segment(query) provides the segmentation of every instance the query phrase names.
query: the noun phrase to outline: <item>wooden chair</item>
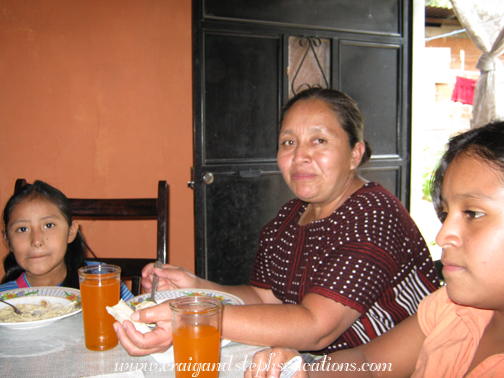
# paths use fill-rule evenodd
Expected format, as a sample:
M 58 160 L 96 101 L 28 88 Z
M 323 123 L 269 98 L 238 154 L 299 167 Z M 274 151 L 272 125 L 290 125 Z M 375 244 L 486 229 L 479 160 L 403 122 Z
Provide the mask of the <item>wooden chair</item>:
M 164 263 L 168 263 L 169 188 L 166 181 L 159 181 L 158 186 L 158 194 L 157 198 L 112 199 L 86 199 L 68 198 L 74 219 L 93 220 L 136 220 L 157 219 L 157 259 Z M 131 278 L 132 282 L 132 292 L 135 296 L 140 294 L 141 282 L 141 271 L 144 266 L 156 260 L 151 259 L 137 258 L 89 258 L 86 260 L 95 261 L 99 261 L 120 266 L 122 278 Z M 18 192 L 26 183 L 26 179 L 17 179 L 15 185 L 15 192 Z

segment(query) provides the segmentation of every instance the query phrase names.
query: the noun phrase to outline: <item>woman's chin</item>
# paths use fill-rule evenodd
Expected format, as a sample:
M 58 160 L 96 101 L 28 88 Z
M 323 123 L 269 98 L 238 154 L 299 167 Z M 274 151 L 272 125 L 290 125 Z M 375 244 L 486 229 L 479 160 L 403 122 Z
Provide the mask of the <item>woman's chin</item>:
M 294 190 L 295 189 L 292 190 L 296 197 L 303 201 L 308 202 L 312 202 L 316 197 L 316 193 L 315 193 L 311 190 L 304 190 L 297 188 Z
M 300 195 L 296 195 L 296 197 L 300 200 L 304 202 L 308 202 L 309 203 L 314 202 L 313 198 L 312 196 Z

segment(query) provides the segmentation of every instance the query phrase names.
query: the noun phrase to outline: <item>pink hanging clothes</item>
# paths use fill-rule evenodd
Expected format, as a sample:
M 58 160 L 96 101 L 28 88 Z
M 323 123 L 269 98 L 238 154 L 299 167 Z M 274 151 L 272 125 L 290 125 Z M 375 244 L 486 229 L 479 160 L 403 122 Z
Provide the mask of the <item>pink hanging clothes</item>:
M 457 76 L 456 79 L 456 83 L 453 91 L 451 100 L 455 102 L 460 102 L 466 104 L 472 105 L 473 104 L 475 84 L 476 84 L 476 80 Z

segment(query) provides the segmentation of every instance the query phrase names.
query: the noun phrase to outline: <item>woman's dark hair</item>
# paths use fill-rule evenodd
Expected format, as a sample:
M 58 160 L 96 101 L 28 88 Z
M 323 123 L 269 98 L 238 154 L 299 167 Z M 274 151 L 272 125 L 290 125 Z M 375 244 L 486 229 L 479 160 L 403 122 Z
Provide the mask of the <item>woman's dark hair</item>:
M 478 158 L 493 168 L 504 173 L 504 121 L 496 121 L 479 128 L 473 129 L 455 136 L 450 139 L 447 145 L 447 149 L 443 155 L 437 167 L 431 180 L 431 197 L 439 219 L 442 211 L 441 196 L 441 192 L 443 177 L 451 162 L 461 154 L 472 157 Z
M 332 109 L 344 131 L 347 133 L 351 150 L 359 142 L 364 142 L 365 146 L 365 151 L 360 162 L 359 166 L 369 161 L 372 154 L 371 148 L 368 142 L 363 139 L 364 130 L 363 123 L 363 118 L 355 101 L 343 92 L 332 89 L 314 88 L 310 88 L 299 93 L 288 101 L 284 106 L 282 110 L 279 125 L 280 130 L 285 118 L 291 107 L 297 102 L 301 100 L 320 100 L 325 102 Z
M 23 201 L 40 200 L 50 202 L 58 208 L 66 220 L 70 227 L 72 223 L 72 214 L 67 197 L 59 190 L 41 181 L 36 181 L 32 184 L 28 184 L 24 186 L 8 200 L 3 212 L 3 220 L 5 228 L 5 237 L 9 242 L 8 226 L 12 212 L 17 205 Z M 80 231 L 78 231 L 74 241 L 68 244 L 64 259 L 67 270 L 67 274 L 62 284 L 65 287 L 79 288 L 78 269 L 86 265 L 85 260 L 86 243 Z M 4 258 L 4 265 L 5 275 L 2 280 L 1 284 L 17 279 L 24 271 L 18 264 L 12 251 Z

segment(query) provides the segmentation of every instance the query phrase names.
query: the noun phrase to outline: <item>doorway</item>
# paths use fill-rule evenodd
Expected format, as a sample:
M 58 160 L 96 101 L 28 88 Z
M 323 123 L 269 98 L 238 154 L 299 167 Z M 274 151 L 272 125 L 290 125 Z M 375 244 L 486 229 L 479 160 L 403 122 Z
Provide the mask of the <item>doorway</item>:
M 413 24 L 413 84 L 412 107 L 412 151 L 411 204 L 410 213 L 417 224 L 429 247 L 433 260 L 441 259 L 441 248 L 436 245 L 435 238 L 441 226 L 430 199 L 429 186 L 431 175 L 441 157 L 450 136 L 469 129 L 472 109 L 472 97 L 468 95 L 464 97 L 454 96 L 458 83 L 457 78 L 475 82 L 480 74 L 476 64 L 481 53 L 474 45 L 457 19 L 451 6 L 442 7 L 431 7 L 424 1 L 415 1 Z
M 283 0 L 260 2 L 256 0 L 193 0 L 194 168 L 196 275 L 224 284 L 247 284 L 258 245 L 258 237 L 261 229 L 293 195 L 284 182 L 276 163 L 277 125 L 281 108 L 291 92 L 304 84 L 290 85 L 297 71 L 290 63 L 290 46 L 310 41 L 327 47 L 323 79 L 318 83 L 348 93 L 358 104 L 365 120 L 365 138 L 373 147 L 373 158 L 361 172 L 366 179 L 379 182 L 409 207 L 410 191 L 411 29 L 411 0 L 317 0 L 306 2 Z

